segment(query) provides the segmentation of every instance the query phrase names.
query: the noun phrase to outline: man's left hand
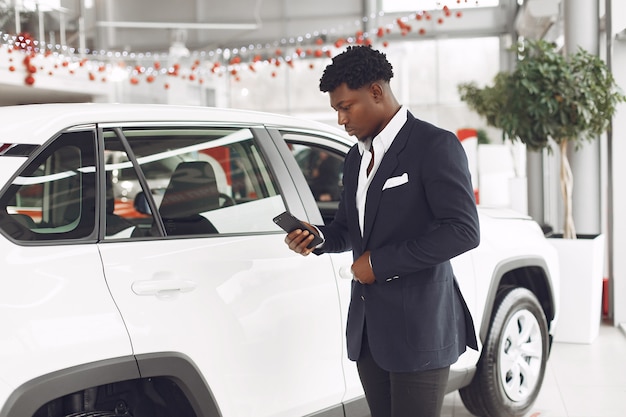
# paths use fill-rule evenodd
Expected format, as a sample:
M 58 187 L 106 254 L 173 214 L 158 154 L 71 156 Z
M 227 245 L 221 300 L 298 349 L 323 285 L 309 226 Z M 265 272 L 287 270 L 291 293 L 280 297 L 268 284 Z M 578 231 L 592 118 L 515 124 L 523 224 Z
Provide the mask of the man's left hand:
M 366 251 L 353 263 L 351 267 L 354 279 L 362 284 L 371 284 L 375 282 L 375 278 L 373 270 L 370 263 L 370 251 Z

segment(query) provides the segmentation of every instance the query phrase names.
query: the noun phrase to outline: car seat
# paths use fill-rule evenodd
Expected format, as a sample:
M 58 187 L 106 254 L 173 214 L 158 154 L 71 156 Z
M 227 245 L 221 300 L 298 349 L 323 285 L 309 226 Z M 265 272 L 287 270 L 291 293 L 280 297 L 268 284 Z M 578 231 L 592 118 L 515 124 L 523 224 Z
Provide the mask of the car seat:
M 215 173 L 210 163 L 203 161 L 189 161 L 179 163 L 172 175 L 164 194 L 159 210 L 164 224 L 167 235 L 209 234 L 218 232 L 212 223 L 201 214 L 219 207 L 219 195 Z

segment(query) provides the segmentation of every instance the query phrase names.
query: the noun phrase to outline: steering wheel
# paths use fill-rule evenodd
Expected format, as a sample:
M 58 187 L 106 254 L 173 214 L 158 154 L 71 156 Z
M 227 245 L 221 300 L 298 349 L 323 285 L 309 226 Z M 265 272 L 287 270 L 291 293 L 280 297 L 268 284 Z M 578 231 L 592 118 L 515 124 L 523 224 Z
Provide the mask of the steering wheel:
M 219 193 L 219 199 L 224 201 L 221 205 L 220 203 L 220 207 L 225 207 L 234 206 L 236 203 L 234 199 L 230 196 L 224 193 Z

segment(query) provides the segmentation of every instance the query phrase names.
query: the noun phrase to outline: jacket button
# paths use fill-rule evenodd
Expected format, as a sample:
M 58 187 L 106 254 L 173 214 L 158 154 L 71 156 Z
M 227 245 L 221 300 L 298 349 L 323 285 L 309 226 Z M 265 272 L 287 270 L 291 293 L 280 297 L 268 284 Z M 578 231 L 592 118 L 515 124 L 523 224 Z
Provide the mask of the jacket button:
M 362 294 L 361 297 L 362 301 L 365 301 L 365 298 Z

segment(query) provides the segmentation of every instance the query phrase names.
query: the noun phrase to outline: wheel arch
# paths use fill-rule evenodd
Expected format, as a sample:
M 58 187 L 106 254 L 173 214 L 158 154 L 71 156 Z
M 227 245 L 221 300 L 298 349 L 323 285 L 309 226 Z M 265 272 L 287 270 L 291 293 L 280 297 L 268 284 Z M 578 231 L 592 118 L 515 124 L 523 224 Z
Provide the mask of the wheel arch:
M 197 416 L 220 417 L 221 413 L 210 388 L 192 360 L 179 352 L 160 352 L 140 355 L 115 358 L 79 365 L 40 376 L 26 382 L 15 389 L 0 410 L 0 417 L 31 416 L 41 407 L 49 402 L 89 388 L 131 380 L 162 377 L 172 380 L 182 390 Z
M 549 324 L 556 315 L 554 290 L 551 283 L 552 282 L 548 266 L 544 259 L 540 257 L 520 257 L 506 260 L 499 263 L 494 270 L 492 277 L 490 286 L 485 303 L 484 313 L 482 319 L 479 332 L 479 336 L 483 344 L 486 339 L 488 333 L 497 295 L 502 289 L 516 287 L 523 287 L 534 293 L 542 307 L 544 313 Z
M 213 393 L 208 384 L 195 364 L 188 356 L 177 352 L 162 352 L 139 355 L 137 357 L 137 362 L 142 379 L 143 378 L 162 376 L 168 377 L 176 382 L 185 395 L 198 416 L 209 417 L 218 417 L 222 416 Z
M 61 370 L 37 377 L 24 383 L 15 389 L 9 397 L 0 411 L 0 417 L 31 416 L 42 406 L 48 402 L 71 393 L 90 387 L 113 383 L 122 380 L 136 379 L 140 377 L 134 355 L 84 364 Z

